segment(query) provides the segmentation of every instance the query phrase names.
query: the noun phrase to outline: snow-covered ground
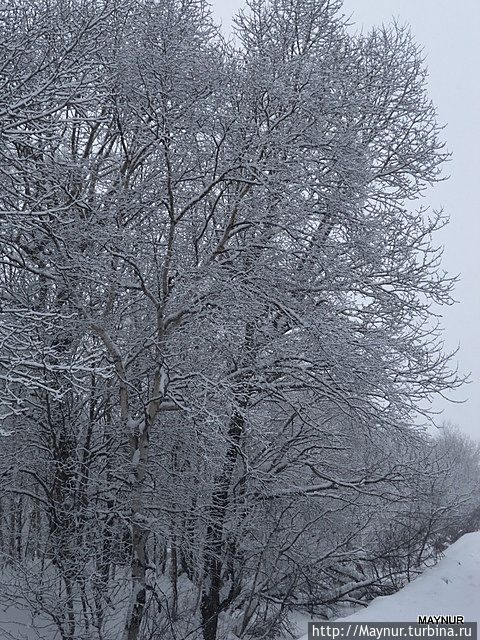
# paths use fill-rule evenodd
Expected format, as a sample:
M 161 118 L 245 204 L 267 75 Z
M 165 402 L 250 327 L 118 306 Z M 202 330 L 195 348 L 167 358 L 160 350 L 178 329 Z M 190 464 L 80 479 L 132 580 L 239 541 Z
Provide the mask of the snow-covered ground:
M 421 575 L 398 592 L 389 596 L 376 598 L 368 607 L 337 621 L 380 622 L 415 622 L 418 615 L 463 615 L 466 622 L 480 622 L 480 531 L 465 535 L 446 550 L 445 555 L 434 567 L 429 568 Z M 307 635 L 303 635 L 299 640 L 307 640 Z
M 465 535 L 445 551 L 445 555 L 436 566 L 429 568 L 420 576 L 397 593 L 390 596 L 377 598 L 367 607 L 340 621 L 403 622 L 416 621 L 418 615 L 463 615 L 466 622 L 480 622 L 480 532 Z M 25 608 L 13 606 L 0 607 L 0 640 L 31 640 L 39 638 L 43 640 L 54 640 L 60 636 L 51 629 L 42 628 L 41 620 L 33 620 Z M 299 625 L 299 633 L 306 634 L 306 620 Z M 307 640 L 307 635 L 303 635 L 298 640 Z

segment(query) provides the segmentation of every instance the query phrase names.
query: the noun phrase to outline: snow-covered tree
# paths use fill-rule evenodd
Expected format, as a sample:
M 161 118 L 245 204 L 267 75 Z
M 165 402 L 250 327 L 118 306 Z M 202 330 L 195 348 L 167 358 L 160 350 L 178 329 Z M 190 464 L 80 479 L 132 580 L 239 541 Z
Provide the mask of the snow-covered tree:
M 445 223 L 442 215 L 416 208 L 415 199 L 438 178 L 445 155 L 434 108 L 425 93 L 425 71 L 420 53 L 406 30 L 396 26 L 353 37 L 344 25 L 339 1 L 252 0 L 236 20 L 236 45 L 224 42 L 204 0 L 5 2 L 0 25 L 0 199 L 2 263 L 0 380 L 5 427 L 12 449 L 23 453 L 6 473 L 10 495 L 24 505 L 9 509 L 21 519 L 24 510 L 39 523 L 35 553 L 49 558 L 63 597 L 48 613 L 65 639 L 108 635 L 115 567 L 126 563 L 128 600 L 119 638 L 137 640 L 146 636 L 158 607 L 167 611 L 164 638 L 176 623 L 188 634 L 198 625 L 205 640 L 217 639 L 221 612 L 233 611 L 236 633 L 245 638 L 270 624 L 271 637 L 286 608 L 298 603 L 314 608 L 348 597 L 357 582 L 372 583 L 372 576 L 348 575 L 380 502 L 398 500 L 406 480 L 406 465 L 390 454 L 395 447 L 418 449 L 421 438 L 413 427 L 433 396 L 460 383 L 443 351 L 430 305 L 450 302 L 451 280 L 443 273 L 431 234 Z M 182 573 L 188 581 L 193 623 L 182 616 L 178 579 Z M 169 574 L 169 592 L 164 596 L 162 578 Z

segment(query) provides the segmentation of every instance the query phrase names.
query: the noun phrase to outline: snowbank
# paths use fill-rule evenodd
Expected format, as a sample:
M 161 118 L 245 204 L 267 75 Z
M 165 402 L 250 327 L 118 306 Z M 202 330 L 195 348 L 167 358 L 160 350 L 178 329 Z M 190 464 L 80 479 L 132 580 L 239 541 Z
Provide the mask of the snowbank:
M 480 532 L 466 534 L 446 550 L 445 555 L 434 567 L 429 568 L 420 576 L 395 594 L 374 599 L 368 607 L 337 621 L 380 622 L 403 622 L 416 621 L 418 615 L 463 615 L 466 622 L 480 622 Z M 306 635 L 299 640 L 308 640 Z

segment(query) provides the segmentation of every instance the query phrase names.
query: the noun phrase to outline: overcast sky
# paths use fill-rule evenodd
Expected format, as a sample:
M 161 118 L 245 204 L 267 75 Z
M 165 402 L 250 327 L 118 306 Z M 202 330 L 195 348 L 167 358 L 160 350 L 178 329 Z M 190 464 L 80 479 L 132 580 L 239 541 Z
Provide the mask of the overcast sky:
M 390 21 L 394 18 L 410 25 L 416 41 L 424 47 L 429 73 L 429 92 L 437 107 L 440 122 L 446 125 L 444 136 L 453 157 L 446 170 L 451 179 L 436 186 L 422 202 L 435 208 L 444 207 L 451 219 L 449 226 L 438 235 L 438 242 L 444 245 L 444 267 L 452 274 L 459 274 L 461 279 L 454 294 L 459 304 L 442 310 L 447 348 L 452 349 L 461 346 L 456 359 L 462 371 L 471 372 L 471 383 L 453 396 L 456 400 L 466 399 L 461 405 L 437 400 L 435 409 L 443 412 L 436 421 L 450 420 L 467 433 L 480 439 L 480 185 L 480 0 L 460 0 L 456 2 L 444 0 L 344 0 L 344 12 L 359 29 L 367 29 L 372 25 Z M 230 28 L 232 15 L 244 4 L 241 0 L 213 0 L 214 12 L 226 29 Z

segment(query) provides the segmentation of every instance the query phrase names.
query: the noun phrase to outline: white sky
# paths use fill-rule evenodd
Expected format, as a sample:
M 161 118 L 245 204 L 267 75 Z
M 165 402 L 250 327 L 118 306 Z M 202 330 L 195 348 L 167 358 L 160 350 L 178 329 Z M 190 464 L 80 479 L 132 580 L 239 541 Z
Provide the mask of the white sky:
M 437 421 L 450 420 L 470 435 L 480 439 L 480 224 L 480 0 L 344 0 L 344 12 L 361 29 L 396 18 L 410 25 L 416 41 L 424 47 L 429 73 L 429 92 L 437 107 L 440 122 L 447 125 L 444 136 L 453 157 L 446 170 L 451 179 L 436 186 L 428 196 L 427 203 L 436 209 L 443 206 L 452 221 L 436 240 L 445 247 L 443 266 L 453 275 L 459 274 L 461 278 L 454 294 L 459 304 L 442 310 L 446 344 L 448 349 L 460 348 L 457 358 L 459 366 L 463 371 L 471 372 L 471 383 L 453 396 L 456 400 L 467 399 L 463 404 L 454 404 L 439 400 L 435 405 L 436 410 L 443 410 Z M 229 28 L 232 15 L 245 4 L 240 0 L 212 0 L 215 15 Z

